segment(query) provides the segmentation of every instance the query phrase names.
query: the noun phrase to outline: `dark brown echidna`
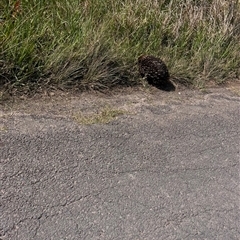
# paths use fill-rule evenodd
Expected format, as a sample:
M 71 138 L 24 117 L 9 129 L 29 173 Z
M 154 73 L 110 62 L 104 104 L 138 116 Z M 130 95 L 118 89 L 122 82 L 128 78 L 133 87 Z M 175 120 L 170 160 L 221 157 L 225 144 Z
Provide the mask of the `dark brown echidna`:
M 168 70 L 166 64 L 159 58 L 152 56 L 143 55 L 138 58 L 139 73 L 140 71 L 141 76 L 147 80 L 149 84 L 166 91 L 171 91 L 175 90 L 175 86 L 170 82 L 169 78 L 170 78 Z

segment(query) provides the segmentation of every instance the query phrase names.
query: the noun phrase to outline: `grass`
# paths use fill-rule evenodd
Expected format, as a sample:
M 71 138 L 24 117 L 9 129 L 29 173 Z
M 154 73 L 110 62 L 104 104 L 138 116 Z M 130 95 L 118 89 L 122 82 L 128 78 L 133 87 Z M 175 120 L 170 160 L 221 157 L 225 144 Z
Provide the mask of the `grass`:
M 117 116 L 122 115 L 126 113 L 126 111 L 109 107 L 105 107 L 97 113 L 95 114 L 83 115 L 82 113 L 76 114 L 73 117 L 74 120 L 80 124 L 86 125 L 99 124 L 105 124 L 110 122 L 114 120 Z
M 116 86 L 132 86 L 141 83 L 137 70 L 136 61 L 137 57 L 144 53 L 159 56 L 166 62 L 175 81 L 181 81 L 199 88 L 203 87 L 211 81 L 219 84 L 234 79 L 239 79 L 240 73 L 240 5 L 238 1 L 212 0 L 207 1 L 189 0 L 128 0 L 120 1 L 104 0 L 64 0 L 60 1 L 52 0 L 23 0 L 19 1 L 7 0 L 2 0 L 0 4 L 0 88 L 5 91 L 30 93 L 45 87 L 57 86 L 64 89 L 71 88 L 83 90 L 94 89 L 99 90 L 110 89 Z

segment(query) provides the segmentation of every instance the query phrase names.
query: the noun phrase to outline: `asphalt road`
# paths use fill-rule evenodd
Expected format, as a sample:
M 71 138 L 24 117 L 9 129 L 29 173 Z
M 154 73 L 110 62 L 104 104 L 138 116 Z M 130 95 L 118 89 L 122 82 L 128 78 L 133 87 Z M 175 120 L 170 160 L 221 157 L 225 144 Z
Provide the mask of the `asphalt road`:
M 114 100 L 114 106 L 129 110 L 125 114 L 106 124 L 81 125 L 67 114 L 68 108 L 75 111 L 83 104 L 87 108 L 86 101 L 75 98 L 62 103 L 64 111 L 56 113 L 54 105 L 46 111 L 41 102 L 42 109 L 35 110 L 36 102 L 27 104 L 35 104 L 30 110 L 18 109 L 2 110 L 0 119 L 1 127 L 0 133 L 1 169 L 0 239 L 36 239 L 72 239 L 120 239 L 138 240 L 169 239 L 240 239 L 239 208 L 240 204 L 239 178 L 240 122 L 240 98 L 231 92 L 218 90 L 205 94 L 187 93 L 158 93 L 153 96 L 142 94 L 128 95 Z M 109 105 L 112 101 L 111 97 L 106 99 Z M 101 104 L 105 103 L 101 96 Z M 164 96 L 169 96 L 167 101 Z M 96 99 L 95 106 L 99 103 Z

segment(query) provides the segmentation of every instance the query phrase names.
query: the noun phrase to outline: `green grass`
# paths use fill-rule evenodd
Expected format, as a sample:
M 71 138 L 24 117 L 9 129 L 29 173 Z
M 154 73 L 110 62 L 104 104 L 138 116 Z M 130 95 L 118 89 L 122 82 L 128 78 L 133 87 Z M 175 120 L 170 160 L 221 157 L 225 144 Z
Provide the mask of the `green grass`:
M 117 118 L 117 117 L 126 113 L 127 113 L 126 111 L 118 109 L 115 109 L 107 106 L 99 111 L 98 113 L 93 114 L 83 115 L 82 113 L 76 114 L 73 115 L 73 118 L 77 123 L 85 125 L 100 124 L 105 124 L 110 122 Z
M 23 91 L 28 93 L 44 87 L 57 86 L 62 88 L 93 89 L 99 90 L 106 89 L 121 85 L 130 86 L 141 83 L 137 70 L 136 61 L 137 57 L 144 53 L 161 57 L 167 64 L 171 74 L 175 78 L 197 87 L 205 86 L 209 81 L 219 84 L 231 79 L 239 79 L 240 72 L 240 5 L 237 0 L 211 0 L 207 1 L 187 0 L 124 0 L 120 1 L 104 0 L 64 0 L 60 1 L 52 0 L 22 0 L 20 12 L 16 13 L 13 0 L 2 0 L 0 4 L 0 88 L 10 91 Z

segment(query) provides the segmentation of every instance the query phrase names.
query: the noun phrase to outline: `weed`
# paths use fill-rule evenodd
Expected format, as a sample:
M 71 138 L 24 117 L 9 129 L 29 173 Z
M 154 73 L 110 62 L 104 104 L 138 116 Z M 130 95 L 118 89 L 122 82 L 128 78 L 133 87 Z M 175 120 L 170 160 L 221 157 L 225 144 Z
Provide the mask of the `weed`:
M 93 114 L 83 115 L 82 113 L 76 114 L 73 115 L 74 120 L 80 124 L 88 125 L 97 124 L 105 124 L 110 122 L 114 120 L 117 116 L 122 115 L 126 113 L 126 111 L 118 109 L 114 109 L 110 107 L 105 107 L 105 108 L 98 112 L 99 113 Z

